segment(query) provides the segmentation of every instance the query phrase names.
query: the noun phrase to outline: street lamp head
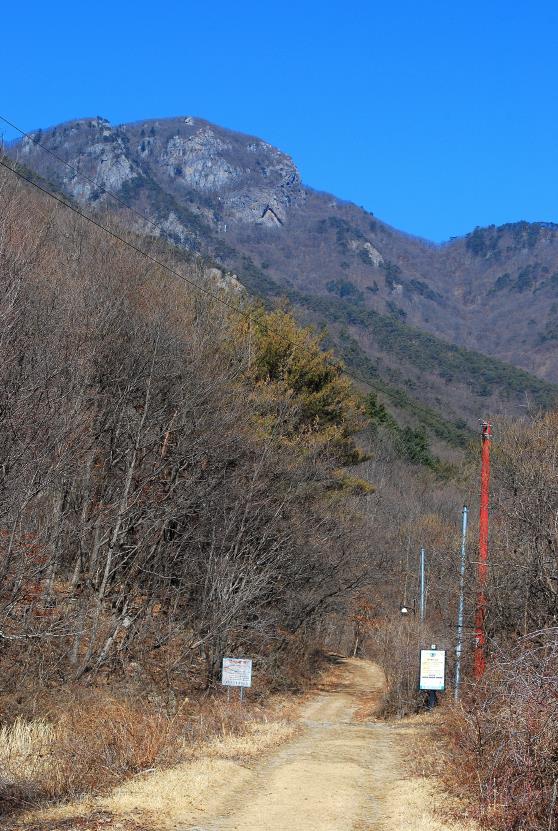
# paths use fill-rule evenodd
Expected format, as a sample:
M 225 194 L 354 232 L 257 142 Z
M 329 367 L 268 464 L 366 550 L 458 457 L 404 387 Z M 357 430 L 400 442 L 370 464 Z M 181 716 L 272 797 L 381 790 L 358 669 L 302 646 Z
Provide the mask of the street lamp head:
M 405 616 L 408 615 L 409 611 L 407 607 L 404 605 L 403 604 L 400 608 L 400 611 L 401 615 Z

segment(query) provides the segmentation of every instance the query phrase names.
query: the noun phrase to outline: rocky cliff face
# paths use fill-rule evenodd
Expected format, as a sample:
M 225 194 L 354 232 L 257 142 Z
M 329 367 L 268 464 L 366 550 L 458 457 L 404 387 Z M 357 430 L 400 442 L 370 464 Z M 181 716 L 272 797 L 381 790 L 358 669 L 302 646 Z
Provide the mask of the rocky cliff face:
M 76 121 L 44 132 L 39 131 L 24 139 L 17 145 L 17 154 L 21 162 L 33 169 L 41 171 L 81 203 L 94 202 L 101 198 L 103 190 L 119 191 L 126 182 L 139 175 L 140 171 L 129 156 L 126 139 L 103 118 Z M 75 172 L 60 164 L 54 157 L 45 155 L 39 146 L 39 141 L 75 168 Z M 85 181 L 80 174 L 91 178 L 92 182 Z
M 190 209 L 212 223 L 216 229 L 230 223 L 258 224 L 277 228 L 287 221 L 289 209 L 305 199 L 298 171 L 290 158 L 263 141 L 219 128 L 201 120 L 188 117 L 115 126 L 103 118 L 78 120 L 37 133 L 14 148 L 21 161 L 54 181 L 81 203 L 107 201 L 105 190 L 120 193 L 125 186 L 126 195 L 139 198 L 143 189 L 156 184 L 161 192 L 170 196 L 167 214 L 159 206 L 157 221 L 170 223 L 176 234 L 188 237 L 190 228 L 181 228 L 180 219 L 172 209 L 172 199 L 187 204 Z M 38 141 L 93 181 L 89 183 L 45 153 L 37 145 Z

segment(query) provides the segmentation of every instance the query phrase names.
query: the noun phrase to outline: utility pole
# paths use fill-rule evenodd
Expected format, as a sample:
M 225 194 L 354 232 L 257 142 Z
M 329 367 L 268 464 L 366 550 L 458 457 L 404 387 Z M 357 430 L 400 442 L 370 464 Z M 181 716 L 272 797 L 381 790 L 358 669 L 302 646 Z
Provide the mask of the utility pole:
M 420 623 L 423 624 L 425 617 L 425 550 L 422 546 L 420 553 Z
M 478 585 L 478 592 L 475 619 L 475 642 L 474 665 L 474 676 L 477 680 L 483 677 L 486 665 L 485 652 L 486 635 L 485 630 L 486 606 L 486 586 L 488 574 L 488 532 L 489 510 L 490 458 L 490 443 L 492 435 L 491 424 L 483 421 L 482 426 L 481 481 L 479 538 Z
M 462 531 L 461 554 L 460 571 L 459 594 L 458 616 L 457 627 L 456 660 L 454 692 L 455 702 L 459 700 L 460 693 L 461 673 L 461 666 L 463 643 L 464 592 L 466 557 L 466 538 L 467 532 L 468 510 L 464 505 L 462 513 Z

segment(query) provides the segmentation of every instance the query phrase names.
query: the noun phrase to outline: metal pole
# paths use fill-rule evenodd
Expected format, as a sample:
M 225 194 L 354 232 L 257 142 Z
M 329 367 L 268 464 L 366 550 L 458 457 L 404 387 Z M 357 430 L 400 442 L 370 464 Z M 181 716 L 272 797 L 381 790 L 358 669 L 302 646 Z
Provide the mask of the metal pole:
M 486 665 L 485 652 L 486 635 L 485 630 L 486 606 L 486 596 L 485 592 L 488 573 L 488 530 L 489 508 L 490 456 L 491 425 L 487 422 L 482 422 L 482 451 L 479 544 L 478 583 L 478 594 L 475 621 L 475 637 L 474 676 L 477 680 L 483 677 Z
M 425 615 L 425 549 L 421 547 L 420 558 L 420 621 L 421 625 L 424 621 Z
M 462 515 L 462 534 L 461 553 L 458 612 L 456 652 L 455 682 L 454 695 L 456 703 L 459 699 L 461 678 L 461 666 L 463 642 L 464 593 L 466 558 L 466 544 L 468 509 L 464 505 Z

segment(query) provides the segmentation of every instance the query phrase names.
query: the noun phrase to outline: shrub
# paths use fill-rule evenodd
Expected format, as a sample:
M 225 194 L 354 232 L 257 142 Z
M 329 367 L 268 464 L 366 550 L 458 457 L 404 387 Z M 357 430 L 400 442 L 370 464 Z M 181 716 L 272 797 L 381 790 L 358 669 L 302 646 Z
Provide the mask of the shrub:
M 24 719 L 20 717 L 0 729 L 0 817 L 20 806 L 78 797 L 84 794 L 105 791 L 137 773 L 192 758 L 202 746 L 204 753 L 212 752 L 219 742 L 230 737 L 255 736 L 262 721 L 268 720 L 269 710 L 253 699 L 249 707 L 240 707 L 234 699 L 230 703 L 222 696 L 183 699 L 172 715 L 155 701 L 113 695 L 98 688 L 85 691 L 76 687 L 74 700 L 63 694 L 50 709 L 48 719 Z M 286 728 L 283 722 L 277 727 Z
M 386 676 L 386 690 L 382 707 L 382 715 L 402 717 L 418 712 L 425 704 L 427 693 L 419 690 L 418 681 L 419 649 L 436 640 L 425 626 L 422 631 L 417 618 L 400 618 L 385 622 L 378 630 L 371 651 L 372 656 L 381 666 Z
M 558 668 L 558 628 L 530 635 L 514 646 L 508 655 L 501 655 L 492 665 L 480 685 L 472 686 L 464 696 L 462 705 L 454 709 L 448 718 L 445 729 L 451 751 L 446 761 L 445 774 L 448 784 L 462 796 L 470 797 L 473 804 L 478 807 L 478 815 L 488 826 L 501 831 L 546 829 L 553 831 L 557 828 L 558 740 L 558 697 L 556 683 Z
M 153 766 L 156 762 L 170 759 L 176 752 L 181 723 L 180 717 L 171 718 L 144 703 L 105 697 L 97 691 L 97 696 L 67 704 L 60 711 L 52 714 L 49 720 L 25 720 L 18 718 L 10 725 L 0 729 L 0 762 L 2 770 L 2 788 L 4 797 L 13 802 L 33 802 L 77 795 L 113 785 L 132 774 Z

